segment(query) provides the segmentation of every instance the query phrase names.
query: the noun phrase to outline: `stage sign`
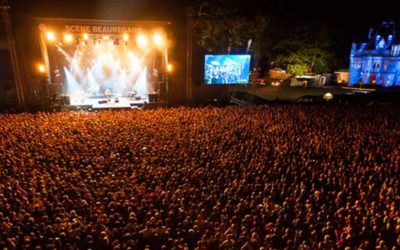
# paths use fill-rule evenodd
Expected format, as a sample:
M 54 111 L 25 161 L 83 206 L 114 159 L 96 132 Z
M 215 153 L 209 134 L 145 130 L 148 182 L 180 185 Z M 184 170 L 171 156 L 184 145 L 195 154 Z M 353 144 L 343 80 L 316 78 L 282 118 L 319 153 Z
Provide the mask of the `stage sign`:
M 168 22 L 148 21 L 129 21 L 107 20 L 74 19 L 46 18 L 34 18 L 38 21 L 39 27 L 42 31 L 49 30 L 66 32 L 67 33 L 77 33 L 100 34 L 121 34 L 125 33 L 132 34 L 143 32 L 146 32 L 150 30 L 153 32 L 166 33 L 166 27 L 169 23 Z
M 65 30 L 66 32 L 75 33 L 94 33 L 105 34 L 103 33 L 112 34 L 131 33 L 135 33 L 143 31 L 141 27 L 128 26 L 109 26 L 89 25 L 67 25 L 65 26 Z

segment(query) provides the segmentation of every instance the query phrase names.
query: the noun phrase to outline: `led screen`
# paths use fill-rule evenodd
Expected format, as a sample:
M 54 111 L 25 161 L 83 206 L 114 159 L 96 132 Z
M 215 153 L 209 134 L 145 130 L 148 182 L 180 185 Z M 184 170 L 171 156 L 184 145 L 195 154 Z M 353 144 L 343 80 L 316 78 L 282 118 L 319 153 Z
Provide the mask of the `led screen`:
M 207 84 L 246 84 L 249 82 L 250 60 L 251 59 L 250 55 L 205 55 L 205 69 L 204 82 Z

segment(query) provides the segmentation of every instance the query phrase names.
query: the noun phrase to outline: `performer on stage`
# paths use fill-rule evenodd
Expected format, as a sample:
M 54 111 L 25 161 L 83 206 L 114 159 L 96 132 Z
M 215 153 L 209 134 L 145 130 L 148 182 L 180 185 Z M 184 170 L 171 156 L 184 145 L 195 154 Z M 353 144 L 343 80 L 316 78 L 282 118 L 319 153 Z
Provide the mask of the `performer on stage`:
M 105 97 L 105 99 L 106 97 L 108 101 L 111 101 L 111 94 L 112 94 L 110 90 L 108 89 L 106 89 L 104 93 Z
M 129 92 L 129 96 L 131 100 L 137 96 L 137 92 L 134 90 L 133 90 Z
M 87 96 L 86 92 L 82 91 L 80 93 L 80 100 L 81 104 L 84 104 L 85 102 L 86 96 Z

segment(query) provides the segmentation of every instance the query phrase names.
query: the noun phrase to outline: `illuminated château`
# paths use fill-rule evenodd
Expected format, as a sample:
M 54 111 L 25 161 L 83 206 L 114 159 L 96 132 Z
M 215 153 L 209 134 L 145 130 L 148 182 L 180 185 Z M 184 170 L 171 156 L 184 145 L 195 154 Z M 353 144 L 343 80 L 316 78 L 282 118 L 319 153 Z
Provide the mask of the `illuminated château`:
M 352 44 L 350 57 L 349 82 L 350 85 L 373 84 L 381 85 L 387 87 L 400 86 L 400 39 L 397 34 L 394 22 L 383 22 L 380 28 L 375 31 L 371 28 L 368 36 L 369 42 L 367 43 Z

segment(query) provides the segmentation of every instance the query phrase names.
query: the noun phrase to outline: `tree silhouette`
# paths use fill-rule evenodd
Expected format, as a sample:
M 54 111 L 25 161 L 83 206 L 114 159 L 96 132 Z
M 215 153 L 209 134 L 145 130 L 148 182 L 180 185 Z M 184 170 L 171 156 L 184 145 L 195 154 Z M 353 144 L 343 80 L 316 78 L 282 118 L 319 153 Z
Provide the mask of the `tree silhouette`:
M 257 17 L 247 18 L 240 14 L 240 10 L 229 1 L 218 0 L 216 1 L 209 0 L 194 2 L 188 9 L 188 15 L 193 19 L 193 33 L 195 41 L 208 52 L 219 53 L 229 53 L 232 51 L 242 51 L 246 49 L 250 39 L 255 40 L 259 33 L 264 31 L 268 25 L 268 19 L 265 17 Z
M 276 56 L 275 61 L 275 65 L 286 69 L 290 73 L 300 74 L 311 73 L 322 73 L 331 72 L 337 60 L 335 55 L 332 51 L 331 46 L 331 40 L 327 28 L 314 23 L 310 24 L 304 24 L 296 26 L 288 31 L 280 41 L 279 40 L 274 48 L 274 52 Z

